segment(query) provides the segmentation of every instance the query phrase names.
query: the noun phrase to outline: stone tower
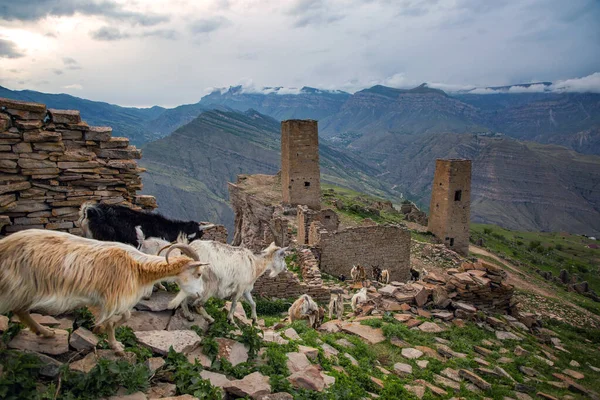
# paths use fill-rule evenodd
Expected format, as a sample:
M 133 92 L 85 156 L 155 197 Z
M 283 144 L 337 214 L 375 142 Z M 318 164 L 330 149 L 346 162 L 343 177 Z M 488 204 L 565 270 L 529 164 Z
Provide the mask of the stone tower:
M 281 122 L 281 176 L 283 195 L 283 203 L 290 206 L 305 205 L 314 210 L 320 210 L 320 174 L 317 120 L 287 120 Z
M 431 232 L 447 246 L 462 255 L 468 255 L 470 225 L 471 160 L 457 159 L 444 160 L 439 158 L 436 162 L 436 166 L 432 189 L 428 230 Z

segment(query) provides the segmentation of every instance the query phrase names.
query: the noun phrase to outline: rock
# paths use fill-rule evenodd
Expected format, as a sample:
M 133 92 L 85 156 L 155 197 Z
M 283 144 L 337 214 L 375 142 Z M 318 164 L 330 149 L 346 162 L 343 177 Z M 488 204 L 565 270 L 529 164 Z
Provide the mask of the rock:
M 321 347 L 323 351 L 326 358 L 330 358 L 333 356 L 337 356 L 339 353 L 339 351 L 330 345 L 326 343 L 323 343 Z
M 318 356 L 318 349 L 311 347 L 300 345 L 298 347 L 300 353 L 302 353 L 306 355 L 308 359 L 313 360 L 317 360 Z
M 247 396 L 253 399 L 256 399 L 263 395 L 271 393 L 271 387 L 269 383 L 269 377 L 265 376 L 258 372 L 255 372 L 246 376 L 240 380 L 235 380 L 231 381 L 224 386 L 226 392 L 238 397 L 245 397 Z
M 343 347 L 350 348 L 354 348 L 355 346 L 355 345 L 351 343 L 351 342 L 344 338 L 337 340 L 335 343 Z
M 213 386 L 222 388 L 226 386 L 230 383 L 230 381 L 225 375 L 205 370 L 204 370 L 200 372 L 200 376 L 204 379 L 209 380 L 210 382 Z
M 430 292 L 427 288 L 422 287 L 415 296 L 414 298 L 415 302 L 418 307 L 422 307 L 427 301 L 429 297 Z
M 234 317 L 240 320 L 243 324 L 247 325 L 251 325 L 252 324 L 251 320 L 247 318 L 245 311 L 241 302 L 237 302 L 236 307 L 234 311 Z M 231 307 L 231 303 L 232 302 L 229 301 L 225 302 L 224 310 L 228 313 Z
M 493 354 L 493 351 L 490 350 L 486 348 L 479 346 L 473 346 L 474 351 L 485 357 L 487 357 Z
M 289 341 L 283 338 L 280 333 L 270 329 L 263 332 L 263 341 L 269 343 L 285 344 L 289 343 Z
M 458 309 L 464 311 L 468 313 L 475 313 L 477 312 L 477 308 L 476 308 L 472 305 L 462 302 L 453 302 L 452 304 L 455 309 Z
M 90 331 L 83 327 L 80 327 L 71 334 L 69 341 L 70 346 L 79 351 L 90 351 L 95 348 L 99 341 L 98 337 Z
M 578 380 L 586 378 L 585 377 L 585 375 L 577 371 L 576 371 L 569 369 L 564 369 L 562 372 L 567 375 L 573 378 Z
M 554 366 L 554 362 L 551 361 L 545 358 L 538 355 L 535 355 L 535 359 L 536 358 L 541 361 L 545 363 L 550 366 Z
M 351 355 L 348 353 L 344 353 L 343 355 L 350 361 L 352 365 L 358 367 L 359 365 L 358 361 Z
M 514 383 L 515 383 L 515 381 L 513 377 L 509 374 L 502 368 L 498 366 L 495 366 L 493 370 L 496 374 L 505 378 L 508 379 Z
M 153 386 L 152 386 L 148 392 L 148 399 L 159 399 L 176 395 L 177 391 L 176 385 L 171 383 L 164 382 L 160 382 Z
M 392 371 L 401 377 L 402 377 L 413 374 L 412 373 L 412 366 L 408 364 L 402 363 L 397 363 L 395 364 L 394 365 L 394 371 Z
M 454 318 L 454 314 L 450 312 L 446 311 L 441 311 L 443 312 L 436 312 L 432 314 L 435 318 L 438 318 L 444 321 L 448 321 Z
M 451 368 L 446 368 L 440 372 L 442 375 L 457 382 L 460 382 L 461 380 L 459 373 L 459 371 Z
M 371 380 L 380 390 L 384 388 L 384 384 L 382 380 L 372 376 L 370 378 Z
M 136 392 L 132 394 L 117 395 L 108 397 L 108 400 L 147 400 L 148 398 L 145 393 L 140 392 Z
M 431 390 L 435 395 L 442 396 L 446 396 L 448 393 L 444 390 L 426 381 L 421 379 L 418 379 L 414 381 L 414 383 L 425 386 Z
M 525 356 L 527 356 L 531 353 L 520 346 L 516 346 L 514 350 L 514 354 L 518 357 Z
M 515 392 L 515 395 L 518 400 L 533 400 L 531 396 L 530 396 L 525 393 L 519 392 Z
M 164 291 L 158 291 L 153 293 L 149 300 L 142 300 L 134 307 L 140 311 L 151 311 L 156 312 L 163 311 L 167 311 L 169 302 L 178 294 Z
M 447 358 L 466 358 L 467 356 L 466 354 L 453 351 L 452 349 L 445 345 L 441 344 L 436 344 L 437 352 L 441 355 Z
M 519 370 L 526 375 L 530 377 L 540 376 L 540 373 L 534 369 L 530 367 L 523 366 L 519 366 Z
M 290 394 L 285 392 L 281 392 L 279 393 L 267 394 L 257 397 L 257 400 L 293 400 L 293 396 Z
M 165 360 L 163 358 L 157 357 L 152 357 L 148 359 L 147 359 L 144 364 L 148 367 L 151 372 L 152 373 L 153 373 L 160 368 L 165 364 Z
M 439 333 L 444 331 L 446 330 L 435 323 L 431 322 L 425 322 L 421 324 L 420 324 L 418 328 L 420 330 L 424 332 L 431 333 Z
M 301 339 L 297 332 L 292 328 L 289 328 L 284 331 L 284 335 L 288 338 L 292 340 L 299 340 Z
M 298 352 L 291 352 L 286 354 L 288 359 L 286 363 L 289 370 L 291 374 L 301 371 L 310 366 L 311 364 L 305 354 Z
M 0 316 L 0 332 L 3 332 L 7 330 L 8 328 L 9 321 L 8 317 L 1 315 Z
M 425 388 L 424 386 L 412 385 L 404 385 L 405 389 L 413 394 L 420 399 L 424 397 L 425 393 Z
M 378 292 L 385 296 L 392 297 L 398 292 L 399 288 L 392 285 L 388 285 L 381 288 L 378 291 Z
M 381 328 L 373 328 L 369 326 L 363 325 L 359 323 L 343 323 L 341 329 L 345 332 L 350 333 L 356 335 L 360 337 L 365 341 L 370 344 L 376 344 L 385 341 L 385 337 Z
M 513 362 L 513 359 L 505 357 L 501 357 L 496 361 L 502 364 L 509 364 Z
M 203 347 L 197 347 L 197 348 L 189 352 L 188 351 L 187 357 L 188 361 L 193 364 L 197 361 L 205 368 L 210 368 L 212 364 L 211 360 L 207 355 L 203 353 L 202 348 Z
M 64 354 L 69 351 L 68 337 L 69 333 L 65 330 L 55 329 L 53 337 L 47 338 L 39 336 L 27 329 L 23 329 L 8 343 L 8 347 L 14 349 L 31 351 L 45 354 L 56 355 Z
M 454 381 L 447 378 L 441 376 L 437 374 L 433 374 L 433 376 L 434 382 L 438 384 L 455 390 L 458 391 L 460 390 L 460 383 Z
M 580 367 L 580 363 L 575 360 L 571 360 L 569 364 L 570 366 L 575 367 Z
M 190 321 L 183 316 L 183 311 L 180 307 L 171 318 L 168 320 L 168 324 L 166 328 L 168 331 L 181 330 L 189 330 L 192 326 L 196 326 L 200 328 L 203 332 L 207 331 L 209 327 L 209 323 L 201 316 L 197 314 L 194 314 L 194 320 Z
M 503 331 L 496 331 L 495 334 L 497 339 L 502 340 L 516 340 L 520 341 L 523 339 L 518 336 L 512 333 L 513 332 Z
M 428 367 L 429 361 L 427 360 L 417 360 L 416 363 L 419 368 L 424 369 Z
M 321 325 L 318 329 L 319 331 L 329 333 L 336 333 L 340 332 L 340 326 L 339 326 L 341 322 L 340 320 L 331 320 Z
M 233 366 L 237 365 L 248 360 L 248 348 L 244 345 L 231 339 L 221 338 L 215 339 L 219 346 L 219 350 L 218 357 L 227 359 Z
M 543 399 L 552 400 L 559 400 L 559 399 L 549 394 L 547 394 L 543 392 L 537 392 L 537 396 Z
M 490 363 L 478 357 L 475 357 L 473 360 L 478 363 L 478 364 L 483 366 L 486 367 L 490 366 Z
M 69 365 L 69 369 L 80 372 L 87 373 L 93 369 L 96 365 L 99 359 L 107 359 L 112 361 L 123 360 L 123 359 L 131 364 L 134 364 L 136 360 L 136 356 L 134 353 L 128 352 L 125 353 L 125 357 L 117 356 L 114 351 L 110 350 L 98 350 L 95 352 L 89 353 L 83 359 L 73 362 Z
M 404 323 L 412 319 L 413 317 L 412 315 L 406 314 L 394 314 L 394 318 L 398 321 Z
M 421 351 L 413 348 L 403 348 L 401 351 L 402 356 L 405 358 L 411 359 L 415 359 L 419 358 L 424 354 Z
M 30 315 L 34 321 L 35 321 L 41 325 L 54 327 L 60 325 L 60 322 L 52 316 L 44 315 L 36 313 L 31 313 Z M 15 322 L 20 322 L 19 318 L 16 315 L 12 317 L 12 321 Z
M 287 380 L 291 383 L 293 387 L 298 388 L 320 392 L 324 390 L 325 384 L 324 380 L 318 368 L 312 365 L 307 368 L 303 370 L 290 375 Z
M 476 374 L 468 370 L 463 369 L 459 369 L 459 376 L 466 380 L 468 380 L 479 388 L 485 391 L 490 390 L 492 386 L 482 378 L 480 377 Z
M 30 352 L 28 351 L 26 352 L 35 356 L 39 359 L 42 364 L 39 371 L 40 375 L 50 378 L 55 379 L 60 373 L 60 368 L 62 367 L 63 363 L 53 358 L 43 354 L 35 352 Z
M 166 356 L 168 353 L 171 346 L 176 352 L 186 353 L 197 347 L 201 340 L 197 333 L 191 330 L 167 331 L 156 331 L 138 331 L 134 332 L 137 339 L 141 344 L 149 348 L 154 352 Z
M 172 315 L 171 311 L 156 312 L 144 311 L 139 311 L 133 310 L 131 313 L 131 317 L 123 324 L 135 331 L 143 331 L 166 330 Z

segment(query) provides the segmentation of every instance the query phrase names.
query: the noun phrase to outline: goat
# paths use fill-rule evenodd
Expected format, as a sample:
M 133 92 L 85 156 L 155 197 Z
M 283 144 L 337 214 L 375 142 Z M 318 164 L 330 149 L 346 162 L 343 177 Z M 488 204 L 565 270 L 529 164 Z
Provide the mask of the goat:
M 253 322 L 257 322 L 256 305 L 251 294 L 255 281 L 269 268 L 271 278 L 275 277 L 281 272 L 287 269 L 284 257 L 287 248 L 279 248 L 273 242 L 257 256 L 248 249 L 237 247 L 214 241 L 195 240 L 188 246 L 194 250 L 193 260 L 203 260 L 210 264 L 203 268 L 202 279 L 204 287 L 194 304 L 198 312 L 211 323 L 215 320 L 204 310 L 203 305 L 212 297 L 223 299 L 231 297 L 231 306 L 227 319 L 234 325 L 233 315 L 238 301 L 242 295 L 248 301 L 251 307 L 251 318 Z M 186 293 L 182 290 L 169 304 L 169 309 L 176 309 L 186 298 Z M 185 245 L 175 244 L 169 247 L 166 254 L 167 260 L 170 252 Z M 193 318 L 189 312 L 183 307 L 184 314 L 188 319 Z
M 382 270 L 379 278 L 379 282 L 386 284 L 389 284 L 390 280 L 390 274 L 388 270 L 387 269 L 383 269 L 385 270 Z
M 355 312 L 357 308 L 357 306 L 368 301 L 367 293 L 367 289 L 368 288 L 364 287 L 352 297 L 351 302 L 352 311 Z
M 356 282 L 360 281 L 363 282 L 366 280 L 366 272 L 365 268 L 359 265 L 355 265 L 351 270 L 350 274 L 353 281 Z
M 135 210 L 119 205 L 97 204 L 88 201 L 81 206 L 79 213 L 79 221 L 84 237 L 105 241 L 116 241 L 137 247 L 139 245 L 135 227 L 140 226 L 144 233 L 150 237 L 163 238 L 170 242 L 174 242 L 181 233 L 185 234 L 189 240 L 200 239 L 204 230 L 215 225 L 202 225 L 193 221 L 186 221 L 172 220 L 158 214 L 140 210 Z
M 307 294 L 303 294 L 291 306 L 288 311 L 290 322 L 301 320 L 307 320 L 310 327 L 312 328 L 316 327 L 319 317 L 319 307 L 315 301 Z
M 420 275 L 419 271 L 412 268 L 410 268 L 410 272 L 411 276 L 410 280 L 413 281 L 415 281 L 419 279 Z
M 379 269 L 379 266 L 373 266 L 372 270 L 373 274 L 373 278 L 376 282 L 380 282 L 381 275 L 382 271 L 380 267 Z
M 341 292 L 336 293 L 331 293 L 330 301 L 328 306 L 329 312 L 329 319 L 333 319 L 332 318 L 334 311 L 337 319 L 342 320 L 343 316 L 344 309 L 344 305 L 343 296 Z
M 204 290 L 201 278 L 203 264 L 197 260 L 193 261 L 186 257 L 174 257 L 170 263 L 163 257 L 147 255 L 130 246 L 115 242 L 104 242 L 80 237 L 63 232 L 33 229 L 18 232 L 0 240 L 0 314 L 12 311 L 35 333 L 51 338 L 55 332 L 41 325 L 30 317 L 29 310 L 39 310 L 51 314 L 59 314 L 88 305 L 94 314 L 97 326 L 107 328 L 109 346 L 119 354 L 123 355 L 123 346 L 115 339 L 115 326 L 127 320 L 134 305 L 138 303 L 146 289 L 159 281 L 177 279 L 183 291 L 196 297 Z M 185 245 L 179 245 L 183 253 L 189 254 L 194 251 Z

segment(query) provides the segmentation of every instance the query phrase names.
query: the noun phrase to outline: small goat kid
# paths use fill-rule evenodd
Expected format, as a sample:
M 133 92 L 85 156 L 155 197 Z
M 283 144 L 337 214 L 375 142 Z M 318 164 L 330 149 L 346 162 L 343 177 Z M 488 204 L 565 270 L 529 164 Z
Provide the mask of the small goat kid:
M 130 315 L 130 311 L 141 298 L 144 292 L 155 283 L 163 280 L 176 279 L 180 283 L 182 290 L 197 297 L 202 291 L 201 269 L 206 265 L 197 260 L 193 261 L 186 257 L 173 258 L 169 264 L 164 257 L 147 255 L 130 246 L 121 243 L 100 241 L 78 237 L 64 232 L 31 229 L 12 234 L 0 241 L 0 314 L 12 311 L 35 333 L 48 337 L 55 335 L 52 330 L 41 325 L 31 318 L 29 310 L 38 310 L 57 315 L 87 305 L 94 311 L 97 326 L 103 325 L 107 330 L 109 346 L 119 354 L 124 354 L 122 345 L 115 339 L 115 326 L 125 321 Z M 190 253 L 189 246 L 180 245 L 181 252 Z
M 307 320 L 310 327 L 313 328 L 317 327 L 320 318 L 319 311 L 319 307 L 315 301 L 308 295 L 304 294 L 297 299 L 288 310 L 289 317 L 291 322 L 302 320 Z
M 355 283 L 359 281 L 362 282 L 366 281 L 366 271 L 364 267 L 359 265 L 357 265 L 352 267 L 350 274 L 352 279 Z
M 344 309 L 344 305 L 343 296 L 341 292 L 337 293 L 331 293 L 330 301 L 328 306 L 329 312 L 329 319 L 331 319 L 335 311 L 336 319 L 342 320 L 343 316 Z
M 195 260 L 201 259 L 210 264 L 202 268 L 203 290 L 198 293 L 198 297 L 194 304 L 201 315 L 210 322 L 214 322 L 213 318 L 204 310 L 203 305 L 212 297 L 223 299 L 231 298 L 231 306 L 228 316 L 228 320 L 235 325 L 233 317 L 238 300 L 243 296 L 251 306 L 251 317 L 253 322 L 257 322 L 256 305 L 251 294 L 255 281 L 267 270 L 271 270 L 269 275 L 272 279 L 287 268 L 284 257 L 287 248 L 279 248 L 273 243 L 258 255 L 253 254 L 250 250 L 213 241 L 196 240 L 190 243 L 189 248 L 193 249 L 194 253 L 185 253 Z M 174 309 L 183 303 L 187 296 L 186 290 L 182 290 L 169 304 L 169 309 Z M 171 251 L 177 249 L 183 249 L 181 244 L 174 244 L 168 248 L 166 255 L 167 259 Z M 186 315 L 186 308 L 182 307 L 186 318 L 190 318 L 192 314 Z
M 356 310 L 359 305 L 368 301 L 367 292 L 367 288 L 364 287 L 352 297 L 351 302 L 351 307 L 353 312 L 356 311 Z
M 389 284 L 390 280 L 390 274 L 388 270 L 387 269 L 383 269 L 385 270 L 382 270 L 379 278 L 379 282 L 386 284 Z

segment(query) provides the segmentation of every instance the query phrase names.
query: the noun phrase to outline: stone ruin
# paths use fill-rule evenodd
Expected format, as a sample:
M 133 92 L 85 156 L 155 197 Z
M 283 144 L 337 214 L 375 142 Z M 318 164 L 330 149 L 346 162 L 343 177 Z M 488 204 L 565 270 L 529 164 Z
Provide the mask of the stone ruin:
M 112 137 L 112 129 L 108 127 L 93 127 L 81 120 L 79 111 L 49 109 L 43 104 L 0 99 L 0 211 L 5 223 L 4 234 L 32 228 L 59 230 L 81 235 L 81 231 L 77 223 L 79 206 L 86 201 L 94 201 L 112 204 L 122 204 L 136 208 L 153 209 L 157 206 L 154 197 L 136 194 L 142 187 L 140 173 L 145 170 L 138 167 L 136 160 L 141 157 L 141 151 L 130 145 L 127 138 Z
M 64 231 L 78 235 L 82 233 L 77 221 L 80 204 L 89 201 L 123 205 L 133 208 L 151 210 L 157 207 L 155 197 L 136 193 L 143 188 L 140 174 L 145 170 L 139 167 L 136 160 L 141 158 L 141 151 L 130 144 L 128 138 L 112 137 L 112 128 L 90 126 L 82 120 L 79 111 L 49 109 L 43 104 L 18 101 L 0 98 L 0 228 L 3 235 L 26 229 L 47 229 Z M 227 242 L 227 229 L 220 224 L 206 230 L 203 238 Z
M 374 223 L 369 226 L 353 227 L 341 226 L 338 214 L 333 209 L 321 209 L 321 199 L 319 175 L 318 154 L 318 133 L 315 121 L 282 121 L 282 172 L 277 175 L 240 175 L 235 183 L 229 183 L 230 200 L 235 214 L 235 230 L 233 243 L 258 252 L 273 242 L 280 246 L 287 246 L 294 243 L 300 250 L 300 267 L 303 282 L 295 282 L 290 273 L 274 279 L 262 277 L 255 286 L 255 293 L 264 293 L 271 297 L 289 298 L 304 293 L 317 293 L 324 298 L 328 297 L 328 289 L 324 290 L 320 273 L 324 272 L 335 276 L 344 275 L 349 278 L 350 270 L 355 263 L 366 267 L 370 277 L 373 266 L 389 270 L 393 279 L 406 281 L 410 275 L 410 233 L 406 228 L 399 226 L 380 226 Z M 379 202 L 373 207 L 383 210 L 393 206 L 388 202 Z M 299 283 L 305 283 L 307 287 L 302 287 Z

